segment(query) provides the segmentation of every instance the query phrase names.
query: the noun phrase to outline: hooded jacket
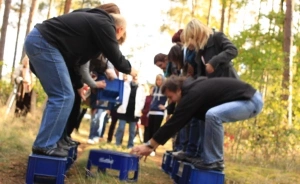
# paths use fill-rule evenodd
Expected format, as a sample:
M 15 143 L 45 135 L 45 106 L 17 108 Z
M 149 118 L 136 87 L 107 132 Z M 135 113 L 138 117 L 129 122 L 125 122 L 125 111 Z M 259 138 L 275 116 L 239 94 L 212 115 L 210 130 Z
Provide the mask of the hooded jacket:
M 116 38 L 116 31 L 114 19 L 104 11 L 99 9 L 89 9 L 91 10 L 74 12 L 49 19 L 40 24 L 36 24 L 35 26 L 47 42 L 59 50 L 63 57 L 69 70 L 70 76 L 73 83 L 76 88 L 80 88 L 84 85 L 81 80 L 81 76 L 79 70 L 80 66 L 84 64 L 89 60 L 98 57 L 100 53 L 104 54 L 107 59 L 113 64 L 118 71 L 129 74 L 131 70 L 131 66 L 129 62 L 122 54 L 119 49 L 119 45 Z

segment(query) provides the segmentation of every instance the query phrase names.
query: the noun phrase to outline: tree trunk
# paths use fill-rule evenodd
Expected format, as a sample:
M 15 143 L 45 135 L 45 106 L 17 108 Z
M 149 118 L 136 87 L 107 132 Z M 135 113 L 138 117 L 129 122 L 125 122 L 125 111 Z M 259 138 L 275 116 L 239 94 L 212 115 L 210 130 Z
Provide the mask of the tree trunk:
M 229 3 L 228 13 L 227 22 L 227 30 L 229 34 L 230 23 L 231 19 L 231 12 L 232 8 L 233 0 L 230 0 Z
M 224 30 L 225 15 L 226 4 L 226 0 L 221 0 L 222 2 L 221 18 L 220 32 L 223 32 Z
M 31 29 L 32 19 L 35 13 L 37 2 L 39 0 L 32 0 L 32 1 L 31 5 L 28 19 L 27 24 L 26 33 L 25 31 L 25 35 L 26 37 Z M 25 54 L 25 51 L 23 47 L 22 55 L 21 58 L 24 58 Z
M 3 17 L 3 21 L 1 30 L 0 47 L 0 80 L 2 77 L 2 70 L 3 64 L 4 52 L 6 37 L 7 28 L 8 24 L 9 15 L 11 7 L 11 0 L 5 0 L 5 7 Z
M 23 7 L 24 3 L 23 5 L 24 0 L 21 0 L 20 8 L 19 11 L 20 11 L 19 14 L 19 18 L 17 26 L 17 32 L 15 46 L 14 55 L 12 67 L 11 79 L 11 83 L 13 83 L 13 75 L 15 66 L 16 58 L 18 43 L 20 28 L 21 21 L 23 12 Z
M 69 13 L 72 1 L 73 0 L 65 0 L 64 13 L 65 14 Z
M 284 67 L 283 76 L 282 87 L 284 91 L 284 93 L 281 99 L 288 102 L 288 108 L 287 106 L 288 112 L 288 125 L 292 127 L 292 77 L 293 79 L 292 70 L 292 63 L 293 65 L 292 59 L 291 50 L 293 43 L 292 28 L 293 16 L 294 4 L 294 0 L 286 0 L 286 10 L 284 22 L 284 31 L 283 29 L 284 35 L 283 51 L 284 53 Z
M 52 0 L 49 0 L 49 6 L 47 15 L 47 19 L 51 18 L 50 17 L 51 12 Z
M 209 6 L 207 16 L 207 24 L 209 27 L 210 21 L 211 10 L 212 4 L 212 0 L 209 1 Z

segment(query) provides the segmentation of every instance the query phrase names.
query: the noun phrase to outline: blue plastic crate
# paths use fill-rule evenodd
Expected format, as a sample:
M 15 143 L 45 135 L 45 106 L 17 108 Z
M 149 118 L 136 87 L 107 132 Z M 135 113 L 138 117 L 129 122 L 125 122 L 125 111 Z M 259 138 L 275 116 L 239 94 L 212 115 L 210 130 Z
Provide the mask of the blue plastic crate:
M 26 180 L 26 184 L 43 183 L 59 184 L 63 184 L 64 182 L 66 165 L 67 163 L 67 158 L 53 157 L 40 155 L 32 154 L 29 156 L 27 169 Z
M 86 174 L 87 176 L 91 175 L 90 170 L 91 170 L 91 166 L 94 165 L 98 167 L 98 171 L 105 172 L 107 168 L 108 169 L 112 169 L 120 171 L 119 176 L 119 178 L 122 182 L 122 180 L 129 181 L 137 181 L 138 177 L 139 167 L 139 158 L 135 155 L 119 152 L 108 150 L 90 150 L 90 151 L 87 164 L 87 170 L 88 170 Z M 128 172 L 131 172 L 129 171 L 134 171 L 134 177 L 132 178 L 128 178 Z
M 173 160 L 172 169 L 171 177 L 174 181 L 178 181 L 179 180 L 179 176 L 177 175 L 179 168 L 179 167 L 181 163 L 181 161 L 179 161 L 176 159 Z
M 123 98 L 124 80 L 115 79 L 113 80 L 108 80 L 106 77 L 101 75 L 102 76 L 99 76 L 97 80 L 105 80 L 106 84 L 106 87 L 103 89 L 98 89 L 97 95 L 97 99 L 103 102 L 108 104 L 108 102 L 115 104 L 117 103 L 121 104 L 123 99 Z
M 168 174 L 172 171 L 170 171 L 172 167 L 172 156 L 171 152 L 165 152 L 163 156 L 162 165 L 162 167 L 161 165 L 163 171 Z
M 195 167 L 190 163 L 179 161 L 177 161 L 178 163 L 177 169 L 177 173 L 176 174 L 173 172 L 174 173 L 173 178 L 173 180 L 175 184 L 188 184 L 190 179 L 190 177 L 192 170 Z
M 77 147 L 79 146 L 75 145 L 77 146 L 74 146 L 69 149 L 69 153 L 67 158 L 66 171 L 70 169 L 70 168 L 77 158 Z
M 201 170 L 194 168 L 192 168 L 191 173 L 189 184 L 201 183 L 206 184 L 224 184 L 225 180 L 225 175 L 223 172 L 210 170 Z

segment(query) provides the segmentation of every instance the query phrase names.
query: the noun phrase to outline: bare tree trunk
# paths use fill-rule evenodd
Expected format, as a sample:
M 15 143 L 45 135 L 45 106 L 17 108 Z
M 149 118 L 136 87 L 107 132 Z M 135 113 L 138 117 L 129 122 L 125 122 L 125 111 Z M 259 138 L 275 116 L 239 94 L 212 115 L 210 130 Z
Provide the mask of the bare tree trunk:
M 210 22 L 210 18 L 212 5 L 212 0 L 209 1 L 209 6 L 207 16 L 207 24 L 209 27 Z
M 31 29 L 32 19 L 35 13 L 36 7 L 38 0 L 32 0 L 32 1 L 31 5 L 28 19 L 27 24 L 26 33 L 25 31 L 25 35 L 26 37 Z M 25 51 L 23 47 L 22 56 L 21 58 L 24 58 L 25 54 Z
M 21 21 L 23 12 L 23 7 L 24 3 L 23 5 L 24 0 L 21 0 L 20 8 L 19 11 L 20 11 L 19 14 L 19 18 L 17 26 L 17 32 L 15 46 L 14 55 L 12 67 L 11 79 L 11 83 L 13 83 L 13 75 L 15 66 L 16 58 L 18 43 L 20 28 Z
M 229 3 L 228 11 L 227 24 L 227 28 L 229 30 L 227 30 L 229 34 L 230 23 L 231 19 L 231 13 L 233 1 L 234 0 L 230 0 Z
M 6 37 L 7 28 L 8 24 L 9 15 L 11 7 L 11 0 L 5 0 L 5 7 L 4 11 L 3 20 L 1 31 L 0 46 L 0 80 L 2 77 L 2 72 L 3 62 L 4 52 Z
M 50 17 L 51 11 L 52 2 L 54 1 L 50 0 L 49 1 L 49 6 L 47 15 L 47 19 L 51 18 Z
M 226 0 L 222 0 L 222 6 L 221 15 L 221 19 L 220 32 L 223 32 L 224 30 L 225 15 L 226 4 Z
M 293 79 L 292 68 L 293 64 L 292 59 L 291 50 L 293 43 L 292 28 L 293 16 L 294 4 L 294 0 L 286 0 L 286 10 L 284 24 L 284 41 L 283 45 L 284 57 L 284 68 L 283 75 L 282 88 L 283 88 L 285 92 L 282 98 L 283 100 L 288 101 L 288 108 L 287 106 L 288 112 L 288 124 L 291 128 L 292 124 L 292 77 Z
M 73 0 L 65 0 L 64 13 L 65 14 L 69 13 L 72 1 Z

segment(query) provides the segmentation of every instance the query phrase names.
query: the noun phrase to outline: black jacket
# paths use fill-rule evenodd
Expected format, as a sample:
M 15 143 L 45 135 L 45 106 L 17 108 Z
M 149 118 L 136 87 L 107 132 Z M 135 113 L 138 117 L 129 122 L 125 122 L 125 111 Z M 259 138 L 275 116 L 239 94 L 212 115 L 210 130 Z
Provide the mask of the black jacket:
M 153 137 L 154 140 L 160 144 L 163 144 L 177 132 L 182 128 L 189 123 L 192 118 L 195 117 L 201 120 L 205 120 L 205 115 L 207 111 L 211 108 L 228 102 L 240 100 L 247 100 L 251 99 L 256 91 L 252 86 L 242 81 L 231 78 L 224 78 L 226 77 L 208 79 L 201 77 L 195 80 L 185 81 L 182 90 L 182 97 L 176 108 L 172 117 L 157 131 Z
M 197 71 L 198 76 L 207 76 L 208 78 L 215 77 L 226 77 L 239 78 L 237 74 L 235 69 L 233 68 L 233 64 L 231 60 L 236 57 L 238 53 L 237 49 L 229 39 L 221 32 L 214 32 L 209 38 L 207 43 L 203 50 L 199 50 L 197 53 L 196 58 L 196 62 L 198 66 Z M 213 73 L 209 74 L 206 73 L 205 66 L 203 62 L 211 64 L 214 68 L 215 71 Z
M 47 42 L 58 49 L 61 53 L 68 67 L 72 81 L 77 89 L 82 87 L 81 77 L 79 73 L 79 69 L 80 65 L 84 64 L 89 60 L 98 57 L 100 53 L 103 53 L 108 60 L 114 65 L 117 70 L 124 73 L 129 74 L 131 70 L 131 66 L 129 62 L 122 54 L 119 49 L 119 45 L 116 39 L 116 33 L 114 19 L 108 14 L 105 11 L 97 9 L 89 9 L 91 10 L 74 12 L 46 20 L 42 24 L 38 24 L 35 26 L 40 32 Z

